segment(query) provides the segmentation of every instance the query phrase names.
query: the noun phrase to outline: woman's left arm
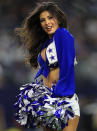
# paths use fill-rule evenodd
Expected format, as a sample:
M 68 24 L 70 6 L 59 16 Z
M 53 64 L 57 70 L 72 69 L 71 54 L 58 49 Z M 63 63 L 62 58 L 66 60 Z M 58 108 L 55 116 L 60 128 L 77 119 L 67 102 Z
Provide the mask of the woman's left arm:
M 73 36 L 66 30 L 68 29 L 62 28 L 58 28 L 54 35 L 54 37 L 56 49 L 58 60 L 59 69 L 60 69 L 59 75 L 59 79 L 56 85 L 57 86 L 53 88 L 54 90 L 53 92 L 55 96 L 66 96 L 67 94 L 71 95 L 69 94 L 73 95 L 71 94 L 73 93 L 75 88 L 74 81 L 74 61 L 75 55 L 74 40 Z M 70 93 L 70 89 L 71 87 L 71 91 Z

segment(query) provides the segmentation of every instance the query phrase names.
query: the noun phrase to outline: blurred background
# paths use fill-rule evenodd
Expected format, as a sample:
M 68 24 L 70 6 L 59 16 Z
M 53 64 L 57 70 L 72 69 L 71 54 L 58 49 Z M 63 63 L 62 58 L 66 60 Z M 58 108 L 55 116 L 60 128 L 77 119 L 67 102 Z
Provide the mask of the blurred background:
M 79 97 L 79 101 L 81 110 L 81 115 L 79 124 L 78 129 L 78 131 L 97 131 L 97 0 L 51 0 L 57 2 L 58 4 L 63 10 L 67 15 L 68 19 L 69 31 L 72 33 L 75 38 L 75 47 L 78 64 L 75 68 L 75 73 L 76 91 Z M 20 27 L 23 22 L 24 19 L 28 14 L 35 6 L 36 4 L 39 0 L 0 0 L 0 131 L 42 131 L 42 129 L 24 129 L 15 122 L 14 117 L 14 109 L 13 104 L 15 103 L 16 99 L 16 95 L 17 95 L 19 91 L 19 87 L 24 84 L 32 81 L 35 74 L 35 70 L 34 72 L 29 66 L 24 63 L 25 52 L 23 48 L 18 41 L 15 40 L 15 37 L 14 30 L 16 27 Z M 43 1 L 45 0 L 41 0 L 39 1 Z

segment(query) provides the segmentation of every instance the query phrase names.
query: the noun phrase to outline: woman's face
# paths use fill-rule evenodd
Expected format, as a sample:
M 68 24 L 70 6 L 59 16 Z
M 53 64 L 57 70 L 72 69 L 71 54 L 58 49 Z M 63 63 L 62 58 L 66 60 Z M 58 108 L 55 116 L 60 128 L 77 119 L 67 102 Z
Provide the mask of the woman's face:
M 43 29 L 49 36 L 52 36 L 58 28 L 59 27 L 57 18 L 56 18 L 53 16 L 47 11 L 43 11 L 40 15 L 40 22 Z

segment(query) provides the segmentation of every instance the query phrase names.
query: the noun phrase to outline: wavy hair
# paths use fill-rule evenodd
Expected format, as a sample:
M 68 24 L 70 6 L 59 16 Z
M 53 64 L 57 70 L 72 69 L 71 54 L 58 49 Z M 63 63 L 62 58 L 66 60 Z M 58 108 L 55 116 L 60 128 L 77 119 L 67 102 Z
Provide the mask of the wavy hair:
M 38 64 L 37 59 L 39 51 L 40 52 L 43 45 L 46 40 L 49 40 L 49 37 L 48 36 L 44 31 L 41 26 L 40 21 L 40 15 L 43 11 L 47 11 L 52 15 L 57 18 L 57 19 L 59 23 L 59 27 L 62 27 L 67 28 L 67 19 L 65 13 L 53 2 L 41 2 L 43 3 L 38 3 L 36 7 L 33 11 L 31 11 L 27 18 L 24 21 L 24 23 L 22 27 L 20 28 L 16 28 L 15 30 L 16 34 L 20 37 L 26 48 L 28 53 L 27 57 L 25 59 L 26 62 L 30 64 L 33 68 L 37 68 Z

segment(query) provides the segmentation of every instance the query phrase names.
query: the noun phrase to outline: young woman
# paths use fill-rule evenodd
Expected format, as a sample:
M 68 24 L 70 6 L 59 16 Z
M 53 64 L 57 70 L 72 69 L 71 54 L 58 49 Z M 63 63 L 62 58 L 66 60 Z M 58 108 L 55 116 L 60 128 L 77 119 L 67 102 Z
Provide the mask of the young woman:
M 29 57 L 27 59 L 30 64 L 34 68 L 40 67 L 35 77 L 35 81 L 41 74 L 43 78 L 43 81 L 29 83 L 21 87 L 21 93 L 20 93 L 18 102 L 15 104 L 17 109 L 18 109 L 16 116 L 17 121 L 22 125 L 28 127 L 35 127 L 42 126 L 44 131 L 60 130 L 61 131 L 76 131 L 78 124 L 80 113 L 79 109 L 78 98 L 76 94 L 75 93 L 75 87 L 74 70 L 75 58 L 74 39 L 73 37 L 66 28 L 67 28 L 67 20 L 65 15 L 55 3 L 51 2 L 43 2 L 37 6 L 30 14 L 26 19 L 22 28 L 18 28 L 17 31 L 18 34 L 22 39 L 25 44 L 25 46 L 29 53 Z

